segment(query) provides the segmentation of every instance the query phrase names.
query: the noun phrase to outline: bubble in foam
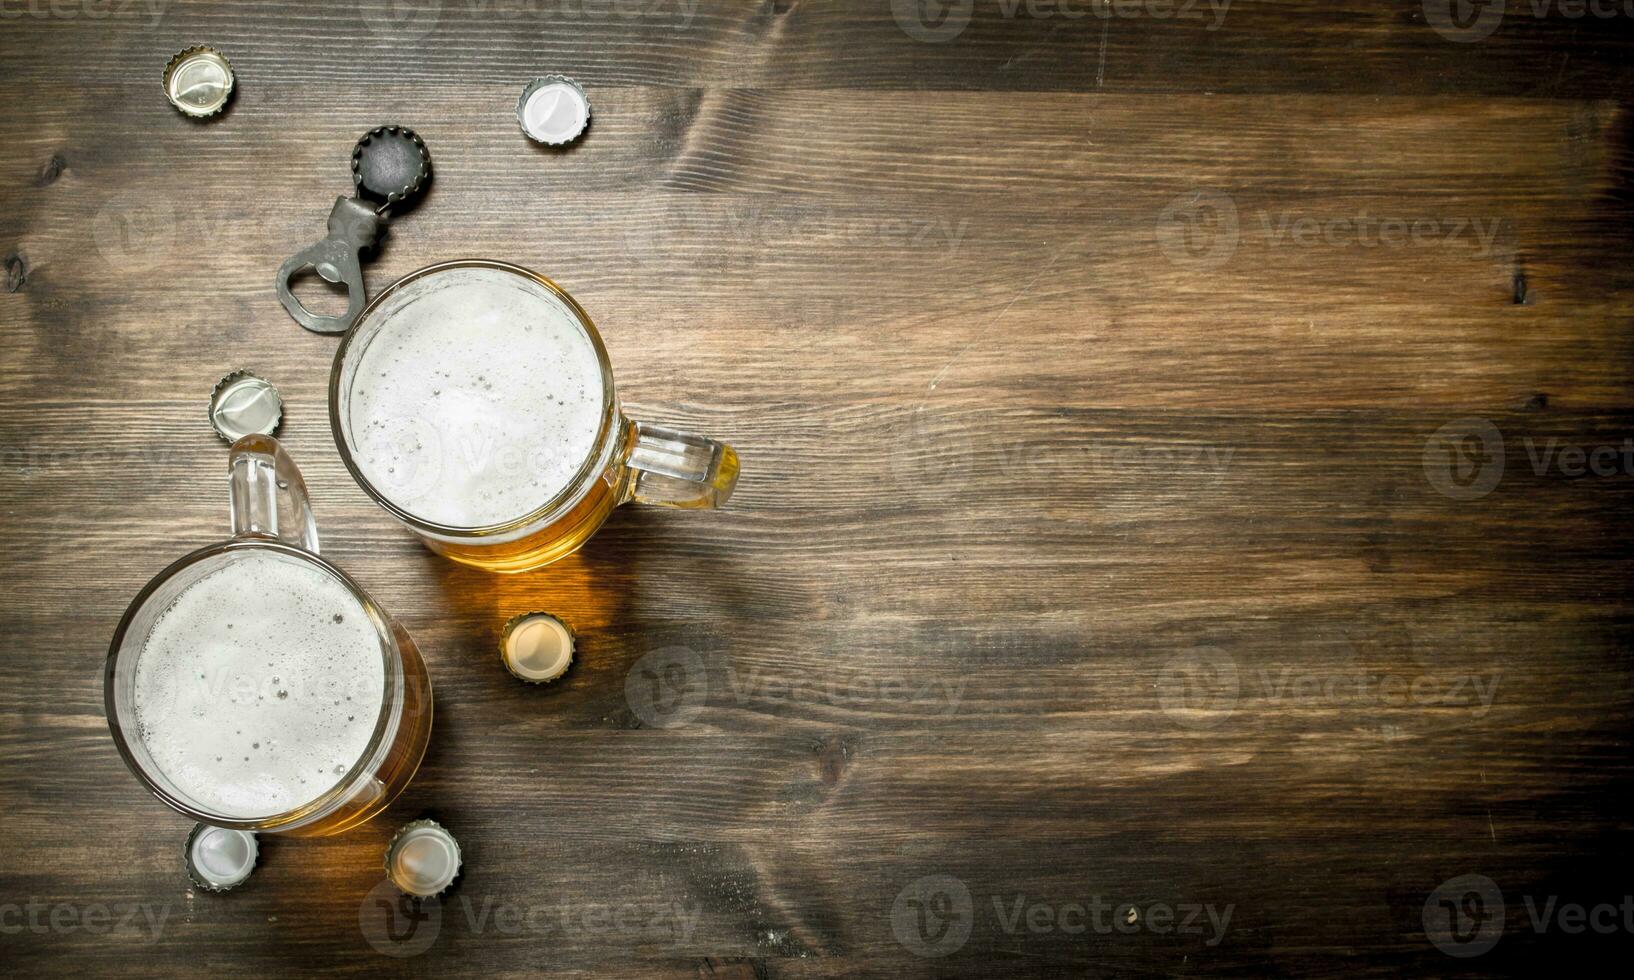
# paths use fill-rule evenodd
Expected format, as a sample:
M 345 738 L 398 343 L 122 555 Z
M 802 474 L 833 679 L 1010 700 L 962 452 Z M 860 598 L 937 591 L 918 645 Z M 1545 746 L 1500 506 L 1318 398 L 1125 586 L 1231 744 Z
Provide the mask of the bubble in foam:
M 359 759 L 367 747 L 384 698 L 385 678 L 378 636 L 350 590 L 323 570 L 294 558 L 252 551 L 240 552 L 190 585 L 157 617 L 139 652 L 135 671 L 134 700 L 140 736 L 157 769 L 183 794 L 207 810 L 242 820 L 270 816 L 308 803 L 333 787 L 335 780 L 308 780 L 309 771 L 327 772 L 332 759 Z M 340 683 L 356 693 L 362 710 L 344 722 L 319 709 L 304 693 L 317 683 Z M 338 622 L 331 613 L 339 607 L 351 613 Z M 241 695 L 263 690 L 278 694 L 274 697 Z M 227 632 L 227 618 L 243 628 Z M 175 682 L 198 675 L 199 682 Z

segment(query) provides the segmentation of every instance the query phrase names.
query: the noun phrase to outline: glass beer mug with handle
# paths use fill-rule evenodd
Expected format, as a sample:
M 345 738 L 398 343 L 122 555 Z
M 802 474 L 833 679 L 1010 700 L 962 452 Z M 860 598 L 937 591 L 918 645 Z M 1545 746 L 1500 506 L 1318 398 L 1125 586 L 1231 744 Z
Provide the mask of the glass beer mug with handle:
M 383 810 L 411 780 L 425 752 L 432 722 L 432 695 L 427 671 L 411 638 L 351 578 L 319 555 L 317 533 L 301 476 L 276 440 L 253 434 L 233 445 L 229 461 L 232 537 L 181 557 L 149 582 L 129 605 L 112 640 L 105 671 L 105 705 L 112 736 L 127 766 L 160 801 L 197 821 L 231 829 L 315 836 L 337 833 L 361 823 Z
M 433 550 L 459 562 L 499 572 L 522 572 L 562 558 L 580 547 L 620 503 L 633 502 L 684 508 L 713 508 L 726 502 L 738 478 L 738 456 L 728 444 L 627 419 L 620 409 L 603 341 L 585 311 L 554 282 L 520 267 L 491 260 L 458 260 L 413 271 L 374 297 L 342 340 L 332 370 L 329 395 L 331 422 L 343 461 L 362 488 Z

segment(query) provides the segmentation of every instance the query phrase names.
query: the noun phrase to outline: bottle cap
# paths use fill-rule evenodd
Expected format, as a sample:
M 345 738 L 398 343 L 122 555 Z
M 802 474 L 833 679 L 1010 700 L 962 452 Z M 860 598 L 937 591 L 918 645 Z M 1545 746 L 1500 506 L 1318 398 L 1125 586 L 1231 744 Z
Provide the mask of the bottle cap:
M 429 819 L 415 820 L 401 828 L 388 844 L 385 862 L 386 877 L 403 893 L 410 896 L 424 898 L 435 896 L 449 887 L 457 877 L 461 868 L 461 850 L 456 840 L 444 827 Z
M 213 892 L 222 892 L 232 889 L 247 879 L 255 868 L 258 856 L 258 845 L 255 833 L 216 827 L 198 822 L 188 835 L 185 847 L 185 860 L 188 876 L 197 887 Z
M 274 435 L 281 423 L 283 406 L 281 395 L 271 383 L 245 370 L 239 370 L 226 375 L 215 385 L 211 396 L 209 413 L 211 424 L 219 436 L 229 443 L 250 434 Z
M 542 611 L 515 616 L 505 624 L 500 647 L 505 668 L 514 676 L 529 683 L 547 683 L 564 675 L 573 661 L 575 637 L 571 629 L 558 618 Z
M 234 73 L 226 57 L 214 49 L 204 46 L 194 46 L 177 53 L 166 65 L 163 76 L 163 86 L 168 100 L 177 110 L 190 117 L 201 119 L 216 115 L 224 109 L 234 89 Z
M 576 140 L 587 128 L 591 115 L 589 100 L 581 87 L 569 77 L 557 74 L 536 78 L 525 87 L 518 100 L 516 111 L 522 131 L 533 140 L 550 146 L 561 146 Z
M 364 135 L 354 147 L 352 158 L 353 180 L 358 192 L 383 201 L 388 205 L 395 204 L 419 192 L 431 174 L 431 158 L 423 140 L 407 127 L 393 125 L 374 128 Z

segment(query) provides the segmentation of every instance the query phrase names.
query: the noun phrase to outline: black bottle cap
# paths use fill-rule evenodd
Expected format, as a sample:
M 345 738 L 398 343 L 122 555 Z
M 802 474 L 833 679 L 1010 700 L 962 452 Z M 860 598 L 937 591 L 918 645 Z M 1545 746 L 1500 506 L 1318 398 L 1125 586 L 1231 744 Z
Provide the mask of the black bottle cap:
M 359 193 L 381 200 L 388 205 L 395 204 L 419 192 L 431 175 L 431 157 L 422 139 L 411 130 L 400 126 L 384 126 L 371 130 L 356 144 L 352 157 L 353 179 Z

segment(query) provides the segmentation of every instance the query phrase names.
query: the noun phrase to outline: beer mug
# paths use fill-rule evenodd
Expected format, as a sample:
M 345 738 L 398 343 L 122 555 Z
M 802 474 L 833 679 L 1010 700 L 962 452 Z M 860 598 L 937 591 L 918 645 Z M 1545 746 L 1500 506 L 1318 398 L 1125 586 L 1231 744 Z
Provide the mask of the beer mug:
M 147 583 L 130 604 L 113 637 L 105 669 L 105 705 L 112 737 L 130 771 L 164 804 L 198 821 L 224 828 L 313 836 L 339 833 L 378 814 L 404 789 L 421 763 L 433 719 L 428 673 L 412 640 L 351 578 L 319 555 L 318 538 L 302 477 L 278 443 L 268 436 L 250 435 L 233 445 L 229 461 L 232 537 L 181 557 Z
M 621 503 L 631 502 L 704 509 L 724 504 L 734 488 L 740 463 L 730 445 L 626 418 L 620 409 L 604 344 L 586 312 L 554 282 L 518 266 L 483 259 L 439 263 L 411 273 L 379 293 L 363 310 L 336 350 L 329 391 L 331 423 L 342 460 L 363 490 L 435 551 L 459 562 L 499 572 L 522 572 L 562 558 L 579 548 Z

